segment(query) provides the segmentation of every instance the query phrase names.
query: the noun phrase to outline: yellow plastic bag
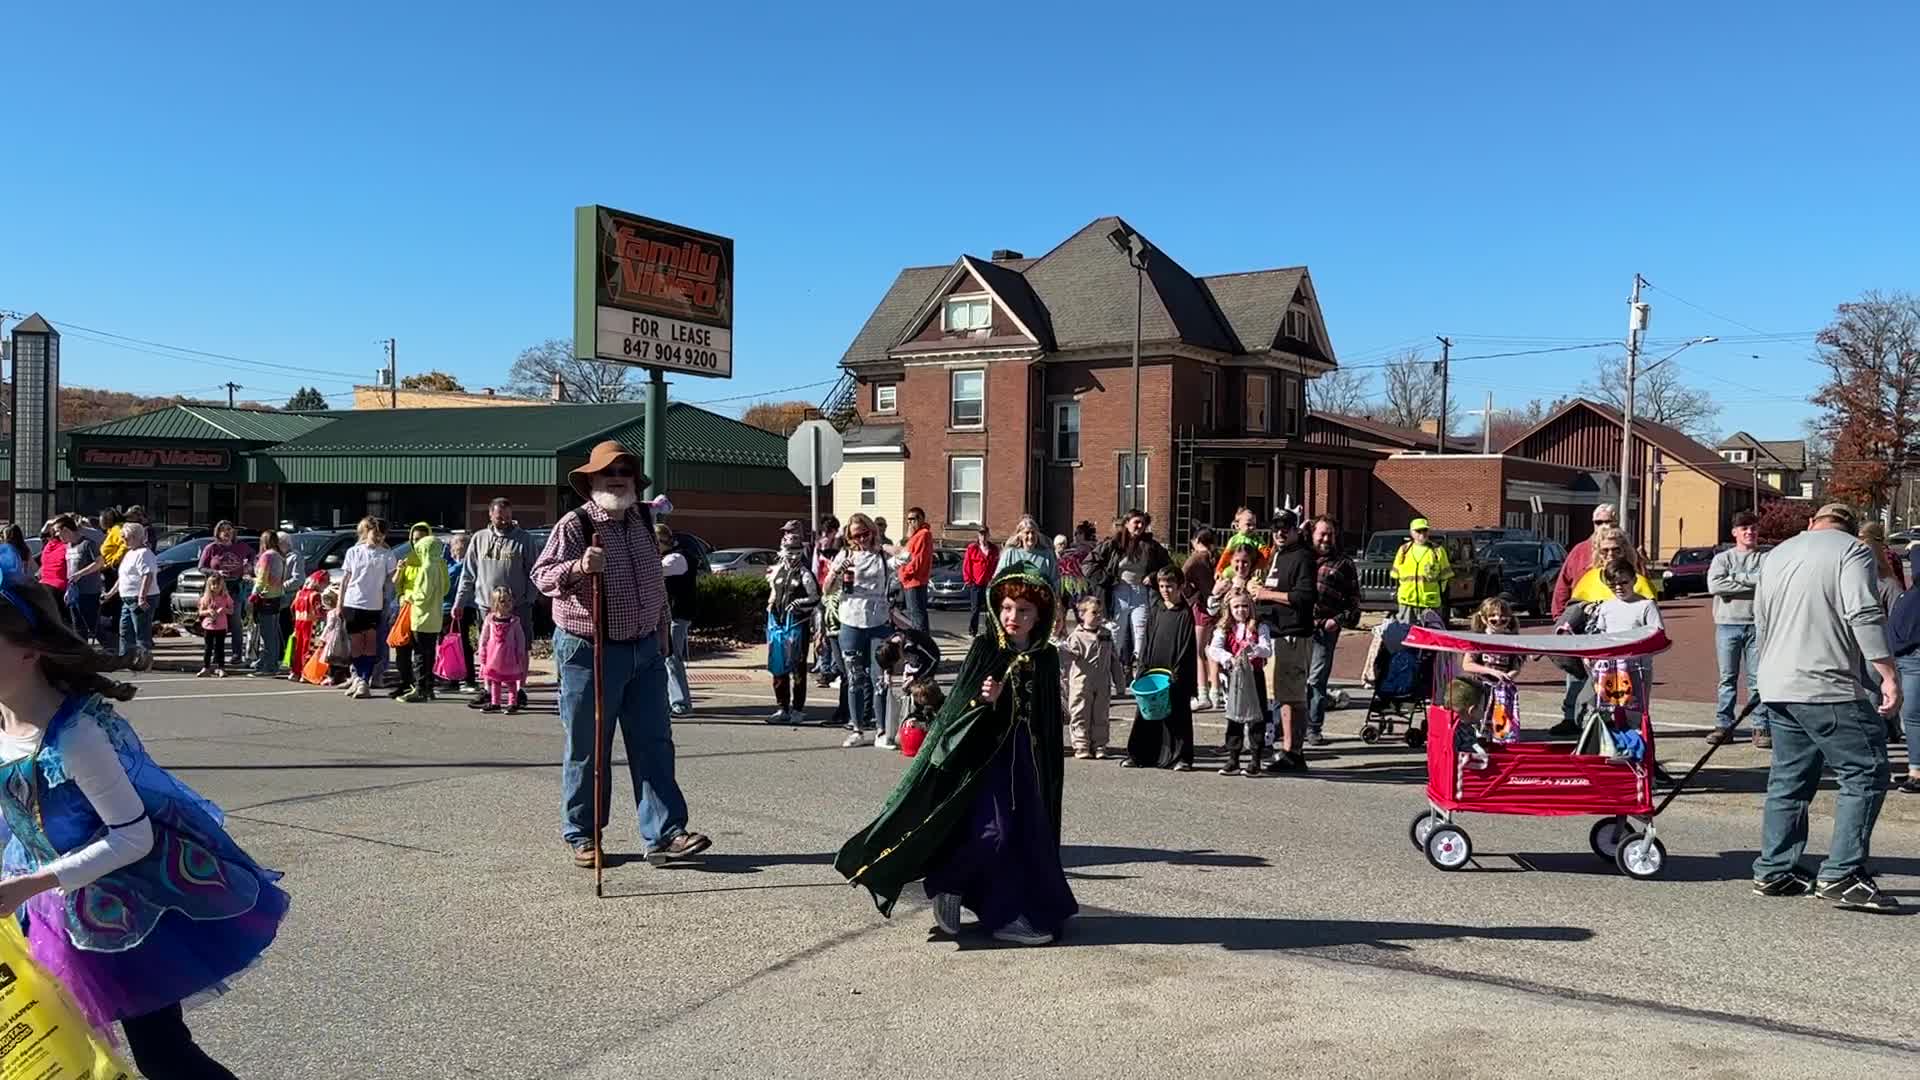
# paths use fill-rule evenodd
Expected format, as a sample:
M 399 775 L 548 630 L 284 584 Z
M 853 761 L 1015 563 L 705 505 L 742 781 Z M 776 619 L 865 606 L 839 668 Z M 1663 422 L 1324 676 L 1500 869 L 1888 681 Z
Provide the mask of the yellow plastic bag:
M 104 1037 L 93 1029 L 59 982 L 34 963 L 16 919 L 2 918 L 0 930 L 0 1080 L 132 1080 L 134 1073 L 113 1054 Z

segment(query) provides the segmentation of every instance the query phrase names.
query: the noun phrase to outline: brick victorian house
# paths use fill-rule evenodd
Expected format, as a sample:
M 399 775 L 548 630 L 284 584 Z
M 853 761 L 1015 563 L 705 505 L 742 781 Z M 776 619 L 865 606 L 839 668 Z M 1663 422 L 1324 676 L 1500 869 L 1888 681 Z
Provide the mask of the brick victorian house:
M 1371 466 L 1385 451 L 1330 428 L 1316 439 L 1307 415 L 1305 382 L 1337 365 L 1311 278 L 1304 266 L 1197 278 L 1166 253 L 1150 247 L 1141 301 L 1140 462 L 1129 462 L 1136 272 L 1108 235 L 1127 226 L 1115 216 L 1094 220 L 1037 260 L 1009 251 L 902 270 L 841 359 L 846 376 L 824 408 L 848 425 L 846 466 L 836 478 L 836 511 L 881 510 L 916 504 L 925 508 L 937 533 L 956 539 L 983 523 L 1004 536 L 1021 513 L 1033 513 L 1049 533 L 1067 532 L 1078 520 L 1091 520 L 1102 533 L 1131 506 L 1149 509 L 1163 538 L 1182 542 L 1196 523 L 1222 524 L 1243 503 L 1263 513 L 1276 504 L 1367 508 Z

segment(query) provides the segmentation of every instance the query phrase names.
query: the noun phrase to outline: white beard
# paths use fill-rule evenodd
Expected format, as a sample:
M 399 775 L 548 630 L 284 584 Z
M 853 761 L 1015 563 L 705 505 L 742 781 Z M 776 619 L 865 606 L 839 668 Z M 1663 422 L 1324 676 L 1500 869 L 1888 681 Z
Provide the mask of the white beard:
M 611 516 L 622 516 L 637 503 L 637 494 L 616 495 L 606 490 L 597 490 L 592 493 L 591 498 L 594 504 Z

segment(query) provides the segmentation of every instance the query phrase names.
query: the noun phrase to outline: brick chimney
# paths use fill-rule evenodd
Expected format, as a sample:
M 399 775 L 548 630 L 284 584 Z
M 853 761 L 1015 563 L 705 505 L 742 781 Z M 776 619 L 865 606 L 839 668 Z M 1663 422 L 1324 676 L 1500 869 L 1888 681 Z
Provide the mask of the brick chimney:
M 552 402 L 561 403 L 566 401 L 566 392 L 564 383 L 560 374 L 556 371 L 552 377 L 549 397 Z

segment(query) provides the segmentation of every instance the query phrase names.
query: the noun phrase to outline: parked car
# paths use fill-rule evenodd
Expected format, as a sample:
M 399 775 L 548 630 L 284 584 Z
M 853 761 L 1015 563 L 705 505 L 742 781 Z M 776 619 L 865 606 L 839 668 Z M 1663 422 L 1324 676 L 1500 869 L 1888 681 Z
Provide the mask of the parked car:
M 721 575 L 736 575 L 765 576 L 779 560 L 779 552 L 768 548 L 730 548 L 712 552 L 709 557 L 710 572 Z
M 1694 593 L 1707 592 L 1707 577 L 1713 557 L 1729 545 L 1721 545 L 1714 547 L 1683 548 L 1677 551 L 1660 576 L 1662 599 L 1675 599 Z
M 292 541 L 305 575 L 317 570 L 327 571 L 330 582 L 336 581 L 346 553 L 356 542 L 357 535 L 354 529 L 336 529 L 292 533 Z M 170 593 L 163 588 L 162 596 L 170 596 L 167 606 L 172 612 L 175 623 L 198 634 L 197 609 L 205 588 L 205 571 L 198 567 L 199 549 L 211 542 L 211 537 L 185 543 L 197 544 L 190 559 L 186 558 L 175 576 Z M 391 530 L 386 541 L 400 553 L 410 543 L 407 530 Z M 175 548 L 160 556 L 162 563 Z
M 971 597 L 963 579 L 963 551 L 959 549 L 936 547 L 933 552 L 933 568 L 931 574 L 929 593 L 929 607 L 936 609 L 956 608 L 970 609 Z
M 1566 558 L 1566 551 L 1556 543 L 1546 541 L 1509 539 L 1495 542 L 1482 549 L 1483 557 L 1500 566 L 1502 594 L 1519 612 L 1530 615 L 1542 615 L 1550 610 L 1555 580 Z
M 1470 533 L 1435 530 L 1432 538 L 1446 547 L 1454 573 L 1445 598 L 1445 606 L 1449 615 L 1466 615 L 1486 597 L 1499 596 L 1503 590 L 1500 565 L 1480 558 Z M 1410 531 L 1402 529 L 1375 532 L 1355 562 L 1361 586 L 1361 609 L 1393 611 L 1397 606 L 1397 585 L 1391 577 L 1392 564 L 1399 549 L 1411 539 Z
M 1545 538 L 1531 528 L 1484 527 L 1470 530 L 1471 537 L 1477 545 L 1482 546 L 1503 541 L 1543 541 Z

